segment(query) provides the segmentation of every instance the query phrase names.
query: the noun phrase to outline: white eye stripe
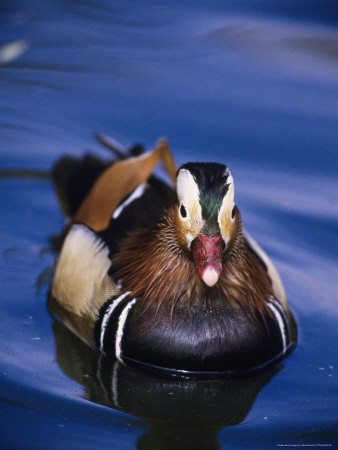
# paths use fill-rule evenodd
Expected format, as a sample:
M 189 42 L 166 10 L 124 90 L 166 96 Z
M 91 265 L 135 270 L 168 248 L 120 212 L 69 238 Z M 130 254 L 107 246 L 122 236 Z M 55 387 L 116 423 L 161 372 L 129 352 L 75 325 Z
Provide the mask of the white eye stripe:
M 223 198 L 222 204 L 219 210 L 218 217 L 218 223 L 224 240 L 230 238 L 230 224 L 234 221 L 234 217 L 232 216 L 233 208 L 235 207 L 234 198 L 234 183 L 233 178 L 231 172 L 229 168 L 227 168 L 224 175 L 227 175 L 227 179 L 226 184 L 228 185 L 228 189 L 226 193 Z
M 189 170 L 185 169 L 181 169 L 178 174 L 177 181 L 177 193 L 180 205 L 180 211 L 179 211 L 181 219 L 188 222 L 189 226 L 194 229 L 200 226 L 202 222 L 202 209 L 200 203 L 200 194 L 198 186 L 195 179 L 192 175 Z M 188 217 L 184 217 L 181 210 L 182 204 Z
M 227 180 L 228 189 L 225 195 L 224 195 L 220 211 L 225 212 L 225 211 L 232 212 L 232 208 L 233 208 L 235 204 L 234 201 L 234 185 L 233 178 L 231 174 L 229 169 L 228 168 L 229 174 Z
M 198 186 L 194 178 L 190 172 L 186 169 L 181 169 L 178 174 L 177 181 L 177 193 L 180 203 L 185 203 L 187 204 L 193 202 L 199 202 L 200 194 Z

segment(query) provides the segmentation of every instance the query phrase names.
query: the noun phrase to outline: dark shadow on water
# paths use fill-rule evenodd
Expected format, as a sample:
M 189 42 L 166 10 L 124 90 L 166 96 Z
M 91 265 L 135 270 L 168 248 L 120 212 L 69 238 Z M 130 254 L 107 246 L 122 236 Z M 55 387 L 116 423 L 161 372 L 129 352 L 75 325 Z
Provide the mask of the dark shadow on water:
M 74 335 L 61 323 L 55 321 L 53 328 L 55 338 L 57 362 L 64 373 L 70 378 L 83 385 L 85 399 L 142 418 L 149 426 L 148 431 L 137 440 L 136 447 L 142 450 L 159 450 L 174 449 L 178 450 L 221 449 L 217 435 L 225 427 L 237 425 L 244 421 L 260 391 L 283 366 L 276 366 L 253 375 L 234 378 L 210 380 L 196 380 L 166 377 L 125 367 L 119 363 L 111 361 L 90 348 Z
M 0 179 L 6 178 L 15 179 L 23 179 L 44 180 L 51 180 L 51 175 L 50 171 L 35 169 L 24 169 L 19 168 L 15 169 L 0 169 Z

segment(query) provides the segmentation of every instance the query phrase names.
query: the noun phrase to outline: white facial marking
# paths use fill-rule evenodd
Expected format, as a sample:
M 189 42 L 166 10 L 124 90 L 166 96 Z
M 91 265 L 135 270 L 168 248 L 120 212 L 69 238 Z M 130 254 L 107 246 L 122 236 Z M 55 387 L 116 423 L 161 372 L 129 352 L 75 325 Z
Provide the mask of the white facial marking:
M 230 238 L 231 230 L 231 223 L 235 220 L 232 216 L 232 212 L 234 205 L 234 185 L 233 178 L 229 169 L 227 169 L 225 173 L 227 176 L 227 184 L 229 185 L 228 190 L 223 199 L 221 207 L 218 214 L 218 222 L 224 242 L 227 244 Z
M 178 174 L 177 181 L 177 192 L 180 208 L 179 214 L 182 221 L 186 222 L 191 232 L 186 234 L 188 246 L 194 238 L 193 232 L 200 229 L 203 223 L 202 214 L 202 209 L 199 201 L 200 197 L 200 194 L 198 186 L 192 174 L 186 169 L 181 169 Z
M 179 171 L 177 179 L 177 193 L 180 205 L 184 205 L 185 209 L 186 209 L 188 220 L 196 208 L 201 210 L 199 201 L 200 195 L 198 186 L 194 178 L 190 172 L 185 169 Z

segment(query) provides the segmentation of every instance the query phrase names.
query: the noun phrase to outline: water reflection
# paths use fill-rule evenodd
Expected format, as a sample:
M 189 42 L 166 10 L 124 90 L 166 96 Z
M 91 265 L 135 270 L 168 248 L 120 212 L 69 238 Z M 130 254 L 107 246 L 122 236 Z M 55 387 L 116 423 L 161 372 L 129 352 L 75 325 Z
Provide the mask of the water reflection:
M 230 51 L 232 49 L 249 52 L 256 54 L 259 53 L 269 55 L 269 64 L 286 56 L 288 64 L 297 64 L 298 69 L 299 60 L 293 60 L 295 53 L 298 58 L 304 59 L 308 56 L 320 59 L 322 64 L 326 61 L 337 63 L 338 51 L 338 34 L 334 27 L 325 29 L 314 26 L 295 24 L 289 22 L 258 19 L 253 20 L 249 18 L 224 16 L 216 19 L 208 24 L 209 28 L 205 29 L 204 38 L 213 46 Z
M 0 47 L 0 65 L 6 64 L 16 59 L 24 53 L 28 48 L 28 42 L 24 40 L 19 40 L 15 41 L 9 42 L 1 46 Z
M 276 366 L 257 374 L 228 379 L 206 380 L 194 380 L 163 377 L 135 370 L 109 360 L 87 346 L 69 331 L 60 322 L 54 322 L 53 329 L 56 345 L 57 362 L 64 373 L 73 380 L 83 385 L 85 398 L 91 401 L 142 418 L 149 426 L 147 433 L 141 436 L 136 444 L 138 449 L 150 450 L 175 449 L 193 450 L 204 449 L 215 450 L 221 448 L 217 436 L 222 428 L 239 424 L 244 421 L 262 387 L 270 381 L 273 376 L 281 370 L 281 366 Z

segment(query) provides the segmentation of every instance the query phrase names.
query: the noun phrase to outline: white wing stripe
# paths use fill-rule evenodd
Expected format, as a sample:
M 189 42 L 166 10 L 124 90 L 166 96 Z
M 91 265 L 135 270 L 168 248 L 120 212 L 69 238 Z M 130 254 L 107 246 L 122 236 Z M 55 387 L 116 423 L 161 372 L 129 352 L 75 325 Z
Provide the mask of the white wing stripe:
M 140 198 L 143 194 L 145 190 L 145 185 L 144 183 L 140 185 L 139 185 L 123 203 L 119 205 L 117 209 L 114 212 L 112 217 L 113 219 L 117 219 L 125 208 L 135 200 L 138 198 Z

